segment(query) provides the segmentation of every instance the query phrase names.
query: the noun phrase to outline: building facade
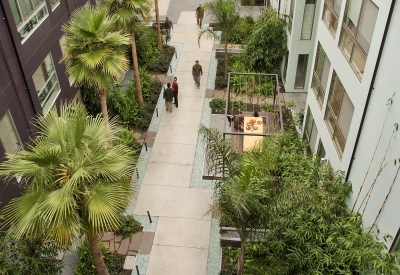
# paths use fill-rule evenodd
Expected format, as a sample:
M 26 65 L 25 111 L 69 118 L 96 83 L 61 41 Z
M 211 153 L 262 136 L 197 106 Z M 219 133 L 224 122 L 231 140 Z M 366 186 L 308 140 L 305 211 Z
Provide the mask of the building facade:
M 62 56 L 61 42 L 63 38 L 61 27 L 68 20 L 74 9 L 83 5 L 89 1 L 85 0 L 5 0 L 0 2 L 0 17 L 4 20 L 0 20 L 0 161 L 4 158 L 6 153 L 14 153 L 23 148 L 34 134 L 35 130 L 32 123 L 36 115 L 47 112 L 54 106 L 58 106 L 62 100 L 71 100 L 79 96 L 77 88 L 71 86 L 65 72 L 65 65 L 59 62 Z M 18 178 L 12 182 L 0 181 L 0 201 L 4 206 L 11 199 L 19 195 L 22 190 L 17 184 Z
M 309 145 L 309 151 L 326 160 L 329 165 L 336 170 L 344 171 L 346 179 L 352 183 L 353 191 L 347 201 L 349 208 L 362 214 L 365 229 L 373 228 L 396 237 L 387 243 L 391 249 L 399 248 L 399 237 L 400 219 L 398 215 L 400 192 L 400 180 L 396 177 L 399 170 L 400 142 L 397 138 L 397 123 L 400 123 L 400 95 L 394 94 L 400 81 L 398 65 L 400 61 L 400 54 L 397 48 L 400 41 L 400 5 L 394 0 L 288 0 L 284 11 L 288 16 L 288 44 L 289 54 L 281 69 L 286 92 L 307 92 L 307 101 L 303 126 L 303 136 Z

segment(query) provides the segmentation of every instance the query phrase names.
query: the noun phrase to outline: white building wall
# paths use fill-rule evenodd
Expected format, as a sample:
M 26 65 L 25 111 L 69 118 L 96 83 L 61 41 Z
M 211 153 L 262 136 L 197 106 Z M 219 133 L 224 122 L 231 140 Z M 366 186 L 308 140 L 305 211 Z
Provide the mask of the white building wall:
M 399 214 L 400 206 L 400 175 L 396 176 L 399 164 L 395 166 L 393 160 L 400 158 L 400 132 L 396 132 L 393 138 L 391 138 L 395 123 L 400 123 L 400 92 L 398 88 L 400 84 L 400 53 L 399 49 L 400 41 L 400 3 L 396 3 L 386 42 L 373 90 L 365 117 L 364 124 L 355 153 L 352 167 L 349 173 L 349 178 L 353 186 L 353 192 L 348 200 L 350 208 L 356 203 L 355 210 L 360 209 L 361 214 L 365 209 L 363 220 L 365 228 L 372 226 L 382 206 L 382 210 L 376 224 L 380 231 L 395 236 L 400 227 L 400 218 Z M 379 11 L 379 28 L 385 27 L 390 1 L 378 1 L 383 3 Z M 387 108 L 386 103 L 396 90 L 397 92 L 393 99 L 391 110 L 385 118 Z M 368 202 L 368 192 L 376 179 L 376 182 Z M 378 177 L 378 174 L 381 162 L 385 166 Z M 377 41 L 374 45 L 374 52 L 378 50 Z M 358 192 L 363 184 L 362 190 L 357 201 Z M 391 240 L 387 245 L 391 246 Z M 376 146 L 376 153 L 373 157 Z

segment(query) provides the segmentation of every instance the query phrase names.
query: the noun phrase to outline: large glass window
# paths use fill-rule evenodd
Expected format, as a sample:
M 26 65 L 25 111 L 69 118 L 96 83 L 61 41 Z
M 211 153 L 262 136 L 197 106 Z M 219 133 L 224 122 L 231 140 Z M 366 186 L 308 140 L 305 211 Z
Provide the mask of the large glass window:
M 292 32 L 293 20 L 294 10 L 294 6 L 295 0 L 291 0 L 289 14 L 288 21 L 289 19 L 288 26 L 288 30 L 290 34 Z
M 311 39 L 313 27 L 316 0 L 306 0 L 304 11 L 302 27 L 301 35 L 301 39 L 303 40 L 307 40 Z
M 318 43 L 315 62 L 314 67 L 312 83 L 312 88 L 314 92 L 315 96 L 320 107 L 321 109 L 324 101 L 325 92 L 327 84 L 330 67 L 330 62 L 325 53 L 320 43 Z
M 325 0 L 323 14 L 323 20 L 325 24 L 328 28 L 334 37 L 336 35 L 338 24 L 338 20 L 340 12 L 342 1 L 343 0 Z
M 347 5 L 340 39 L 339 46 L 348 61 L 355 72 L 359 79 L 361 79 L 364 72 L 365 66 L 374 29 L 379 9 L 371 0 L 350 0 Z
M 48 112 L 53 105 L 57 97 L 60 92 L 60 88 L 57 77 L 54 67 L 53 61 L 50 54 L 49 54 L 40 65 L 33 75 L 33 79 L 38 95 L 44 113 Z
M 6 153 L 13 153 L 13 154 L 19 151 L 22 145 L 11 115 L 9 111 L 7 111 L 0 121 L 0 143 L 4 149 Z
M 56 8 L 60 2 L 60 0 L 50 0 L 50 2 L 52 9 Z
M 45 0 L 8 0 L 12 11 L 13 15 L 21 40 L 25 39 L 45 18 L 48 13 Z M 55 2 L 54 0 L 50 2 Z
M 298 61 L 296 74 L 294 88 L 297 89 L 304 89 L 305 82 L 307 70 L 308 60 L 308 54 L 300 54 L 302 55 L 298 55 Z
M 330 89 L 329 93 L 328 102 L 325 115 L 325 121 L 326 123 L 339 156 L 341 157 L 345 148 L 346 140 L 348 135 L 351 122 L 354 110 L 354 107 L 343 86 L 335 71 L 334 72 L 332 78 Z
M 307 113 L 305 125 L 304 134 L 304 140 L 305 138 L 308 142 L 309 146 L 308 150 L 307 150 L 310 155 L 314 149 L 318 132 L 316 126 L 313 116 L 311 112 L 310 108 L 308 108 Z

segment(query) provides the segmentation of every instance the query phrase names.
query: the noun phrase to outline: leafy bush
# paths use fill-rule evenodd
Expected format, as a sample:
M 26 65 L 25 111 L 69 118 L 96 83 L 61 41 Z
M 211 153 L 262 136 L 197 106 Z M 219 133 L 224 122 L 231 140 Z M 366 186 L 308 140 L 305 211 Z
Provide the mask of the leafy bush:
M 112 91 L 107 93 L 107 102 L 108 108 L 112 115 L 116 115 L 119 116 L 122 125 L 129 128 L 134 126 L 139 123 L 139 119 L 138 114 L 141 109 L 136 97 L 127 91 L 121 90 L 117 88 Z
M 168 47 L 165 47 L 158 59 L 150 63 L 148 63 L 147 67 L 150 71 L 157 72 L 168 72 L 170 63 L 173 55 L 175 51 L 175 48 L 170 46 L 166 46 Z
M 118 145 L 121 144 L 126 146 L 132 149 L 135 153 L 135 154 L 139 154 L 141 149 L 141 145 L 137 142 L 136 141 L 130 130 L 126 128 L 122 128 L 122 129 L 118 135 L 118 139 L 114 142 L 114 145 Z
M 84 239 L 81 245 L 77 250 L 77 254 L 79 258 L 78 266 L 74 269 L 74 275 L 96 275 L 96 272 L 93 260 L 87 239 Z M 123 266 L 125 257 L 116 253 L 111 252 L 109 249 L 105 248 L 103 244 L 100 243 L 102 254 L 109 273 L 111 275 L 124 275 L 123 270 Z
M 224 76 L 225 71 L 224 70 L 224 65 L 225 67 L 224 60 L 226 59 L 222 58 L 218 58 L 217 61 L 217 67 L 216 76 Z
M 140 109 L 138 113 L 138 121 L 137 126 L 138 126 L 140 130 L 146 131 L 148 128 L 150 124 L 152 116 L 146 109 Z
M 86 109 L 90 115 L 95 116 L 100 113 L 101 113 L 101 107 L 99 98 L 98 93 L 98 89 L 94 87 L 87 85 L 83 85 L 80 89 L 82 97 L 82 99 Z
M 156 30 L 152 28 L 144 27 L 135 31 L 135 36 L 137 53 L 138 61 L 140 67 L 148 67 L 148 65 L 156 61 L 160 57 L 161 53 L 158 46 Z M 128 53 L 130 50 L 130 44 L 129 47 Z
M 246 109 L 246 104 L 242 103 L 244 102 L 240 100 L 231 100 L 229 106 L 230 111 L 232 109 L 241 111 Z
M 132 234 L 139 232 L 141 229 L 141 225 L 133 216 L 129 215 L 127 216 L 121 216 L 121 223 L 120 227 L 114 232 L 118 235 L 120 235 L 124 237 L 128 237 Z
M 223 88 L 227 87 L 228 82 L 226 78 L 217 76 L 215 80 L 215 88 Z
M 235 44 L 245 44 L 250 35 L 253 29 L 254 25 L 254 20 L 252 16 L 248 15 L 246 17 L 240 18 L 238 22 L 234 25 L 232 29 L 229 33 L 229 35 L 228 39 L 230 43 Z
M 0 236 L 0 274 L 15 275 L 25 274 L 34 275 L 40 275 L 44 274 L 55 275 L 61 274 L 61 270 L 63 267 L 63 262 L 56 259 L 58 254 L 58 251 L 63 250 L 62 247 L 52 242 L 45 242 L 40 238 L 36 238 L 32 240 L 23 239 L 15 240 L 12 235 L 4 235 Z
M 219 113 L 225 111 L 226 101 L 222 99 L 212 99 L 210 103 L 209 104 L 210 107 L 214 113 Z
M 261 105 L 261 110 L 264 112 L 274 112 L 274 108 L 272 104 L 264 103 L 262 104 Z

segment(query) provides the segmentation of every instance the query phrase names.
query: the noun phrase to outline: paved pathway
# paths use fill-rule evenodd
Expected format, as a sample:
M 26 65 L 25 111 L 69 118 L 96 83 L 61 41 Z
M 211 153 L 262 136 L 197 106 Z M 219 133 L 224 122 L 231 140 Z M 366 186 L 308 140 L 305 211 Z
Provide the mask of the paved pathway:
M 206 275 L 211 222 L 210 216 L 204 216 L 212 199 L 213 189 L 190 188 L 190 184 L 198 135 L 198 130 L 200 123 L 213 43 L 214 41 L 202 39 L 200 49 L 197 42 L 199 28 L 196 24 L 194 11 L 182 11 L 174 28 L 171 42 L 183 44 L 175 74 L 178 79 L 179 87 L 179 108 L 173 107 L 173 113 L 163 112 L 160 124 L 143 178 L 133 214 L 143 216 L 147 215 L 147 211 L 158 218 L 153 245 L 148 263 L 146 275 Z M 196 86 L 191 75 L 191 69 L 194 64 L 195 60 L 199 60 L 204 72 L 199 90 Z

